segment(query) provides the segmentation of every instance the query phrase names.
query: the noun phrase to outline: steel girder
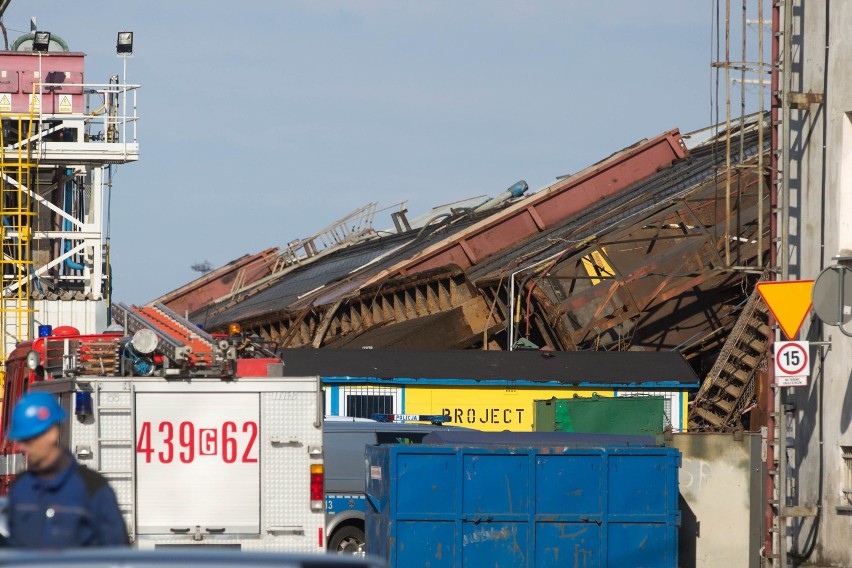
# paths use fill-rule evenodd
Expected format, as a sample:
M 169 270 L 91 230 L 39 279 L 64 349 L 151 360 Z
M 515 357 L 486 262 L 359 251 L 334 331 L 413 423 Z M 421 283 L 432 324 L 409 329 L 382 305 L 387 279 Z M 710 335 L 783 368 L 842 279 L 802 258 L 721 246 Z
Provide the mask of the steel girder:
M 370 287 L 326 305 L 309 306 L 299 311 L 280 313 L 276 316 L 242 323 L 243 328 L 256 333 L 263 339 L 274 342 L 281 348 L 354 346 L 365 341 L 376 347 L 402 346 L 397 333 L 380 334 L 377 330 L 388 327 L 405 328 L 405 335 L 415 338 L 407 343 L 418 344 L 417 333 L 431 334 L 430 341 L 419 340 L 421 344 L 448 348 L 464 346 L 477 340 L 484 333 L 487 338 L 502 327 L 502 316 L 473 285 L 460 269 L 443 269 L 412 277 L 386 282 Z M 437 331 L 425 318 L 434 318 L 439 315 L 445 316 Z M 417 321 L 427 324 L 420 330 Z

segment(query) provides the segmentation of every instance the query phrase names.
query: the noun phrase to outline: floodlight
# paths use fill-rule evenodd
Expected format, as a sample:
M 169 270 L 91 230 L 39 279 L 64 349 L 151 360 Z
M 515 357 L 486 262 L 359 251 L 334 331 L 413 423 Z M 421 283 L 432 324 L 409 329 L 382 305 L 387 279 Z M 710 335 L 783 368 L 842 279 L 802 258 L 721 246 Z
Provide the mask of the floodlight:
M 42 52 L 47 52 L 49 48 L 51 33 L 44 31 L 35 31 L 33 35 L 32 47 L 33 51 Z
M 116 46 L 117 54 L 132 54 L 133 48 L 133 32 L 124 31 L 122 32 L 118 32 L 117 38 L 117 42 Z

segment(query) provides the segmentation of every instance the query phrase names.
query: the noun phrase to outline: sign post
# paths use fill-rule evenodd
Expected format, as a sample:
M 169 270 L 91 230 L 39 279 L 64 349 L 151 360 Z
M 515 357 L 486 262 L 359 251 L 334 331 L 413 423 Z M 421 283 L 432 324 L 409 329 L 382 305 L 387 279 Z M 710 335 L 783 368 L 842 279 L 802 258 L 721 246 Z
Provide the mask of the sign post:
M 776 493 L 777 511 L 773 515 L 776 520 L 775 552 L 780 555 L 782 567 L 786 567 L 787 502 L 786 479 L 787 459 L 787 437 L 786 416 L 784 412 L 784 386 L 806 386 L 810 368 L 808 342 L 775 342 L 775 364 L 773 369 L 774 383 L 774 404 L 777 418 L 769 420 L 768 426 L 773 426 L 773 458 L 766 463 L 769 468 L 777 468 L 778 478 L 770 481 Z M 783 281 L 757 283 L 758 291 L 788 339 L 795 340 L 812 304 L 813 280 Z M 787 261 L 782 257 L 782 277 L 786 279 L 788 272 Z M 786 253 L 787 247 L 786 240 L 781 247 Z M 777 467 L 772 461 L 777 459 Z

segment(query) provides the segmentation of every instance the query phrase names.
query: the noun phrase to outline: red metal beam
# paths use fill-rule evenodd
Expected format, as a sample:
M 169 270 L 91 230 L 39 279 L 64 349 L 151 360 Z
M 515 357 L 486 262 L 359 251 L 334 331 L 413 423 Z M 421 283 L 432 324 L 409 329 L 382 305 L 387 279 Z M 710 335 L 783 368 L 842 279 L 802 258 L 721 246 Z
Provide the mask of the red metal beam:
M 248 285 L 271 273 L 278 255 L 278 249 L 273 247 L 252 255 L 246 255 L 175 290 L 153 301 L 161 303 L 181 315 L 185 312 L 193 312 L 211 304 L 229 294 L 232 290 L 235 281 L 242 270 L 242 286 Z
M 674 129 L 653 139 L 639 143 L 616 154 L 605 160 L 553 185 L 546 189 L 472 226 L 461 233 L 428 248 L 418 254 L 376 275 L 364 285 L 369 285 L 389 277 L 404 276 L 453 264 L 466 269 L 495 253 L 516 245 L 521 241 L 573 216 L 590 206 L 624 190 L 636 182 L 670 165 L 678 159 L 686 157 L 688 153 L 678 130 Z

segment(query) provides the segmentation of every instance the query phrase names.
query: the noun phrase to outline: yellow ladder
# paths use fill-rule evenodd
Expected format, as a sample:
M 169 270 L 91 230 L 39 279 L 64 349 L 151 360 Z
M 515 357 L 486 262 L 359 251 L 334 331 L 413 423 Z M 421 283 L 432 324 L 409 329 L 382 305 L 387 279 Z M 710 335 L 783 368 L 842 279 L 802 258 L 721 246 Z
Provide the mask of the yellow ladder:
M 37 166 L 33 161 L 33 145 L 34 113 L 32 107 L 29 114 L 14 114 L 0 113 L 0 198 L 0 231 L 2 246 L 2 256 L 0 260 L 0 273 L 2 277 L 2 294 L 0 298 L 0 326 L 3 336 L 0 346 L 0 394 L 5 377 L 5 363 L 15 343 L 32 338 L 33 311 L 30 299 L 30 285 L 29 280 L 32 264 L 31 241 L 34 216 L 30 183 L 38 177 L 32 173 Z

